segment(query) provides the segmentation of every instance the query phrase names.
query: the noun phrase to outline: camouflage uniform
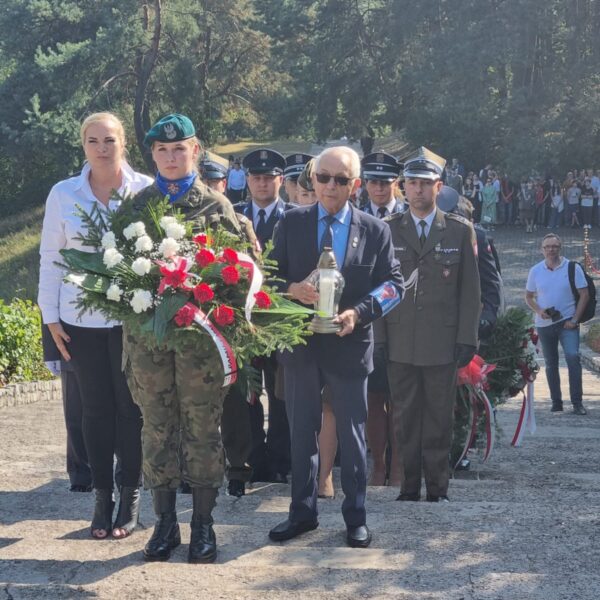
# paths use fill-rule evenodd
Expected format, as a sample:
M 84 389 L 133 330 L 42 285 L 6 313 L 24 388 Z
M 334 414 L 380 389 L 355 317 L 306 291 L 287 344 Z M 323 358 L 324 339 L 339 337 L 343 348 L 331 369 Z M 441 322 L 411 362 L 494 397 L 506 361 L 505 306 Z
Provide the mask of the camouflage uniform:
M 140 406 L 144 421 L 142 434 L 144 483 L 146 488 L 176 490 L 181 480 L 188 482 L 192 487 L 217 488 L 222 484 L 224 469 L 224 455 L 219 428 L 226 389 L 222 387 L 223 379 L 223 368 L 216 348 L 206 354 L 199 354 L 192 348 L 181 353 L 164 350 L 152 350 L 136 340 L 124 326 L 124 359 L 126 375 L 134 401 Z M 212 190 L 197 179 L 190 191 L 173 203 L 189 220 L 194 221 L 200 230 L 220 224 L 233 233 L 242 234 L 242 229 L 230 202 L 221 194 Z M 123 210 L 139 211 L 152 199 L 163 195 L 154 185 L 145 189 L 123 206 Z

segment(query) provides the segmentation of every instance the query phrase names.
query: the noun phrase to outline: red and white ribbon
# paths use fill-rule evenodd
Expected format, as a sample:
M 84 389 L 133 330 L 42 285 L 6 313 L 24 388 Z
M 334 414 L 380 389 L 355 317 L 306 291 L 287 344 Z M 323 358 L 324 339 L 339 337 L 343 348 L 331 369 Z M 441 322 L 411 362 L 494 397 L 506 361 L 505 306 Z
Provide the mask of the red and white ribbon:
M 536 430 L 536 424 L 534 408 L 534 382 L 529 382 L 523 395 L 523 401 L 516 429 L 511 444 L 514 447 L 520 447 L 526 428 L 530 433 L 534 434 Z
M 256 302 L 255 294 L 260 291 L 263 281 L 263 275 L 250 256 L 244 253 L 238 253 L 239 264 L 248 270 L 248 278 L 250 282 L 249 290 L 245 304 L 245 316 L 247 321 L 251 323 L 251 312 Z
M 483 463 L 490 457 L 493 451 L 495 442 L 495 414 L 494 409 L 489 399 L 483 390 L 479 390 L 479 400 L 481 400 L 484 406 L 484 410 L 486 417 L 485 423 L 486 431 L 486 448 L 483 459 Z
M 210 321 L 205 313 L 201 309 L 194 307 L 196 310 L 194 321 L 208 333 L 213 341 L 219 353 L 223 365 L 224 373 L 224 379 L 223 388 L 235 383 L 237 379 L 237 363 L 233 351 L 225 338 L 215 325 Z
M 454 467 L 456 470 L 461 462 L 466 456 L 476 437 L 478 420 L 478 411 L 477 404 L 472 390 L 469 386 L 469 419 L 468 432 L 462 452 Z
M 482 462 L 485 462 L 491 455 L 493 451 L 495 443 L 495 415 L 493 407 L 488 397 L 480 386 L 473 386 L 469 385 L 469 418 L 468 433 L 461 454 L 454 467 L 456 469 L 465 457 L 475 441 L 477 435 L 479 416 L 479 402 L 482 402 L 485 418 L 486 446 Z

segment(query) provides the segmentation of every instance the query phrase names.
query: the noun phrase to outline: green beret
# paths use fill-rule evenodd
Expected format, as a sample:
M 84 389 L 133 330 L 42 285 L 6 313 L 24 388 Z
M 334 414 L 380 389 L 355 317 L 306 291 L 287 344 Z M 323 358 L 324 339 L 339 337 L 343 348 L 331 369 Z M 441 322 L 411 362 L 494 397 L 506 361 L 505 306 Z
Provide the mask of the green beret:
M 151 147 L 154 142 L 175 142 L 184 140 L 195 136 L 195 129 L 191 120 L 184 115 L 175 113 L 167 115 L 158 121 L 147 133 L 144 139 L 144 146 Z

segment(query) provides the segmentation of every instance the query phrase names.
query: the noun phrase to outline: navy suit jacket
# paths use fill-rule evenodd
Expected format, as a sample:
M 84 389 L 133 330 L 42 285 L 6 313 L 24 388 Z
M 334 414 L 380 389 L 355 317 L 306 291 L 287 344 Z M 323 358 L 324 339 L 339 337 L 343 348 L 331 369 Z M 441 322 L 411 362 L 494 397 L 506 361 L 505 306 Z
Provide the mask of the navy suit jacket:
M 282 198 L 278 198 L 277 203 L 266 222 L 267 230 L 267 235 L 263 237 L 263 239 L 258 238 L 262 248 L 264 249 L 267 242 L 272 239 L 275 226 L 285 211 L 289 210 L 290 206 L 283 202 Z M 236 204 L 234 206 L 235 211 L 245 215 L 254 225 L 253 214 L 253 204 L 251 200 L 249 202 Z
M 284 365 L 315 356 L 322 367 L 340 374 L 365 375 L 372 371 L 373 336 L 371 322 L 382 314 L 377 302 L 368 294 L 386 281 L 391 281 L 398 289 L 401 295 L 403 280 L 399 262 L 395 257 L 389 226 L 383 221 L 351 207 L 351 222 L 345 259 L 341 270 L 345 283 L 338 312 L 354 307 L 359 313 L 360 321 L 352 333 L 342 338 L 334 334 L 315 334 L 308 338 L 308 346 L 297 346 L 293 353 L 283 352 L 280 359 Z M 317 244 L 318 204 L 296 208 L 285 212 L 281 217 L 274 233 L 274 249 L 271 257 L 278 262 L 278 276 L 285 281 L 278 284 L 281 291 L 286 291 L 291 283 L 303 281 L 316 267 L 320 255 Z

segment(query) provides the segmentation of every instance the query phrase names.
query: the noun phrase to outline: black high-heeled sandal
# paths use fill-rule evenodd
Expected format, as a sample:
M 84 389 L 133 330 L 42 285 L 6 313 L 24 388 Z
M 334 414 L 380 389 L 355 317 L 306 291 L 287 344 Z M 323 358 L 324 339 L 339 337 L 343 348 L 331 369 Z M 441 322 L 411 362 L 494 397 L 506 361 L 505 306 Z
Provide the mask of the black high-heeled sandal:
M 95 504 L 94 513 L 91 525 L 91 536 L 96 539 L 105 539 L 111 534 L 112 515 L 115 505 L 111 489 L 96 489 Z M 97 532 L 102 530 L 106 532 L 104 536 L 97 535 Z
M 114 538 L 119 539 L 124 539 L 133 533 L 138 524 L 140 507 L 140 490 L 136 487 L 123 486 L 120 493 L 118 513 L 112 527 L 112 533 Z M 123 534 L 115 535 L 115 530 L 124 530 Z

